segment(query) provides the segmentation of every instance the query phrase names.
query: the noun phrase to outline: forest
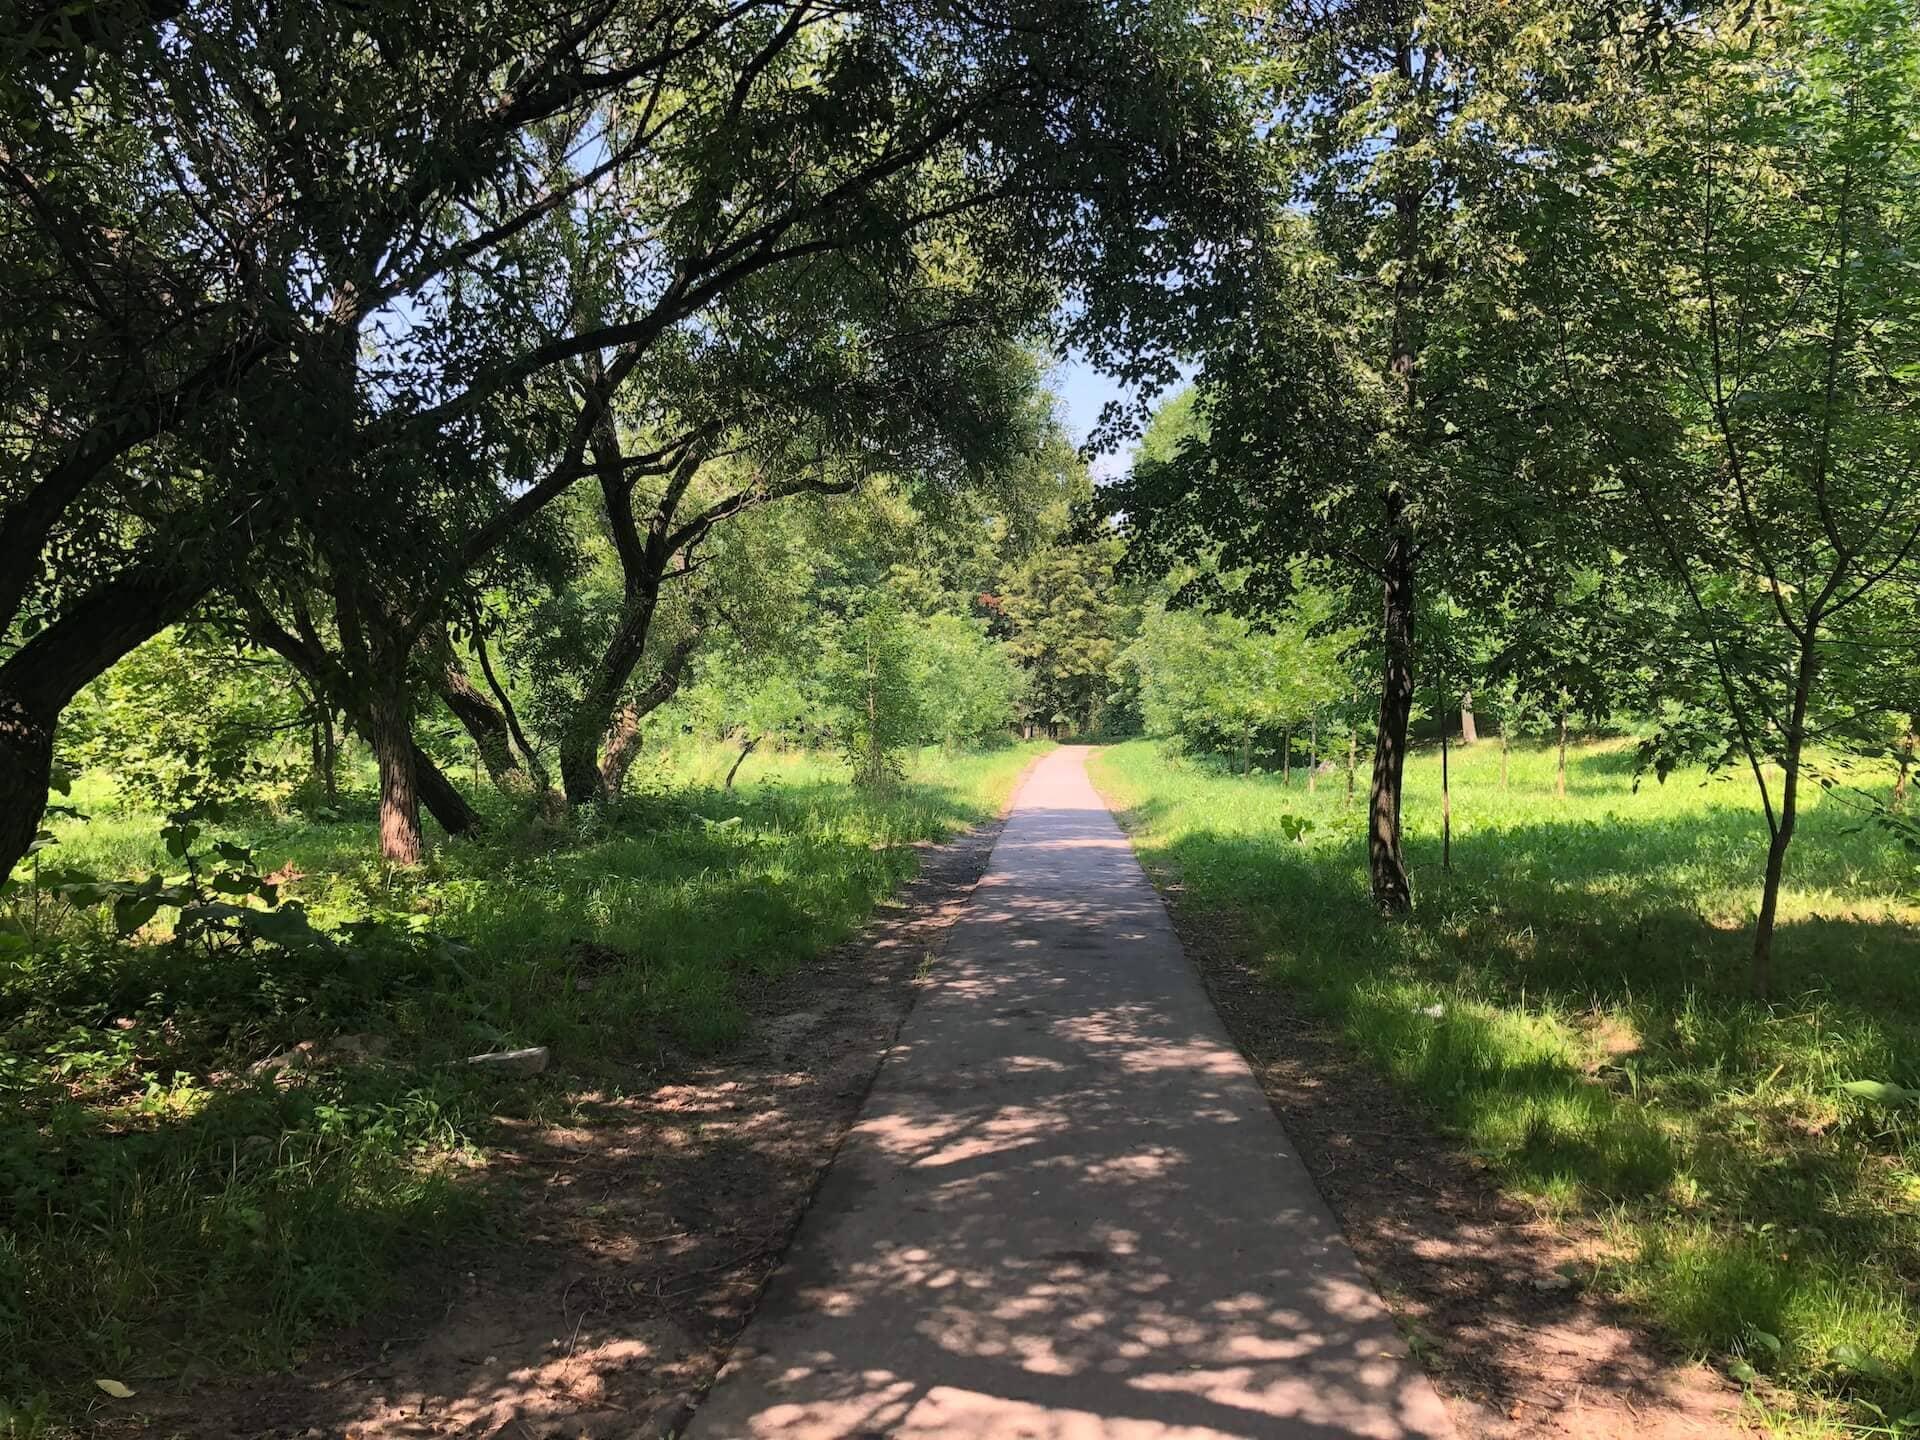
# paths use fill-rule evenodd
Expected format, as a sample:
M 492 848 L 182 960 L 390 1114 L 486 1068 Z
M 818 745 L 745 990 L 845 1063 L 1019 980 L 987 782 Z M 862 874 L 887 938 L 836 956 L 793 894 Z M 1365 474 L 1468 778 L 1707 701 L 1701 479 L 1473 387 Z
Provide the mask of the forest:
M 1920 218 L 1920 13 L 1911 0 L 991 0 L 605 0 L 425 7 L 408 0 L 9 0 L 0 37 L 0 1437 L 141 1434 L 146 1399 L 296 1371 L 346 1327 L 377 1327 L 434 1259 L 514 1228 L 518 1192 L 492 1178 L 524 1136 L 731 1065 L 944 844 L 996 821 L 1035 757 L 1077 743 L 1180 924 L 1217 930 L 1573 1255 L 1569 1280 L 1724 1380 L 1746 1426 L 1772 1435 L 1920 1435 Z M 1099 377 L 1090 409 L 1062 398 L 1069 377 Z

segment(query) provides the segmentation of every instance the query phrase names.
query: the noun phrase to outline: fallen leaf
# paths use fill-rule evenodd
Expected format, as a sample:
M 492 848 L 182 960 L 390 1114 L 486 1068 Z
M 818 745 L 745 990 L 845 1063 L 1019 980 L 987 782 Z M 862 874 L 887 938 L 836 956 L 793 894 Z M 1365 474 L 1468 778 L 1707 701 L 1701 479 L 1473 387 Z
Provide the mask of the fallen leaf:
M 137 1393 L 116 1379 L 98 1378 L 94 1382 L 97 1388 L 112 1398 L 121 1399 L 131 1399 Z

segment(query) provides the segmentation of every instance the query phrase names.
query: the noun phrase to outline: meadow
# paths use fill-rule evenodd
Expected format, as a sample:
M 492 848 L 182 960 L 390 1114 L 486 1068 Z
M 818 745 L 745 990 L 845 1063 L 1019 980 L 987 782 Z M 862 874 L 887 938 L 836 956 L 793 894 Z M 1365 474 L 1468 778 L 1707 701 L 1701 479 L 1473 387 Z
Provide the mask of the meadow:
M 1504 785 L 1497 739 L 1452 752 L 1452 873 L 1442 872 L 1438 750 L 1418 752 L 1409 768 L 1403 824 L 1418 905 L 1407 920 L 1380 920 L 1369 903 L 1359 796 L 1348 809 L 1344 774 L 1250 776 L 1140 740 L 1106 748 L 1093 759 L 1095 782 L 1126 817 L 1143 860 L 1195 915 L 1229 915 L 1272 981 L 1302 998 L 1466 1149 L 1486 1159 L 1499 1184 L 1581 1241 L 1592 1260 L 1582 1282 L 1628 1303 L 1678 1347 L 1746 1383 L 1750 1413 L 1784 1433 L 1905 1434 L 1920 1428 L 1920 1105 L 1908 1091 L 1920 1089 L 1920 874 L 1913 859 L 1832 792 L 1811 802 L 1788 864 L 1772 1001 L 1749 999 L 1744 970 L 1766 839 L 1751 777 L 1684 772 L 1636 785 L 1631 743 L 1607 740 L 1574 748 L 1565 798 L 1556 794 L 1552 748 L 1515 745 Z M 1904 1088 L 1858 1094 L 1859 1081 Z
M 102 1377 L 128 1387 L 287 1366 L 315 1334 L 385 1303 L 406 1258 L 496 1224 L 484 1182 L 488 1148 L 503 1122 L 574 1115 L 577 1096 L 642 1091 L 687 1057 L 720 1055 L 744 1033 L 752 990 L 844 940 L 916 869 L 918 846 L 995 815 L 1038 746 L 959 754 L 929 748 L 910 761 L 907 782 L 877 794 L 855 789 L 839 762 L 803 753 L 755 754 L 734 791 L 721 786 L 732 751 L 689 745 L 625 802 L 547 824 L 497 812 L 484 839 L 438 844 L 420 868 L 396 871 L 371 854 L 372 773 L 358 773 L 335 811 L 242 813 L 208 825 L 193 847 L 241 846 L 335 943 L 324 948 L 186 940 L 163 908 L 130 944 L 117 939 L 106 906 L 76 907 L 29 882 L 0 902 L 26 939 L 0 955 L 0 1435 L 37 1435 L 77 1411 Z M 118 806 L 107 783 L 84 780 L 40 865 L 112 877 L 180 870 L 155 815 Z M 537 1079 L 500 1078 L 454 1063 L 469 1054 L 549 1046 L 553 1069 Z

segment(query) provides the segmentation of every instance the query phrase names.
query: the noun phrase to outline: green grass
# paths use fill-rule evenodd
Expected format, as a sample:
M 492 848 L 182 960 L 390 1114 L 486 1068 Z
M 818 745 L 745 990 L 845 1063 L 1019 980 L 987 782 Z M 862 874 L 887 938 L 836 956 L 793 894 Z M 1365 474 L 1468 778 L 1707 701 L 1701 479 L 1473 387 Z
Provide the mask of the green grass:
M 1454 874 L 1441 873 L 1438 753 L 1411 762 L 1403 822 L 1418 904 L 1411 920 L 1381 921 L 1369 905 L 1360 806 L 1346 810 L 1343 775 L 1321 776 L 1318 794 L 1261 774 L 1245 779 L 1136 741 L 1098 754 L 1095 779 L 1128 817 L 1144 860 L 1200 911 L 1236 915 L 1274 981 L 1304 996 L 1445 1128 L 1488 1159 L 1503 1185 L 1593 1241 L 1593 1284 L 1630 1302 L 1678 1344 L 1739 1374 L 1764 1372 L 1754 1399 L 1789 1429 L 1855 1425 L 1892 1435 L 1889 1423 L 1920 1409 L 1920 1105 L 1887 1108 L 1841 1092 L 1842 1083 L 1865 1079 L 1920 1086 L 1920 915 L 1914 861 L 1836 802 L 1813 799 L 1791 854 L 1776 949 L 1777 1000 L 1762 1005 L 1743 994 L 1746 951 L 1765 845 L 1752 779 L 1684 774 L 1634 789 L 1630 749 L 1622 741 L 1578 747 L 1566 799 L 1554 794 L 1552 751 L 1515 748 L 1510 789 L 1503 791 L 1497 740 L 1454 754 Z M 1313 821 L 1299 844 L 1282 831 L 1287 814 Z
M 330 821 L 260 814 L 210 828 L 257 850 L 261 869 L 298 872 L 285 888 L 324 927 L 377 922 L 342 958 L 264 948 L 203 954 L 165 943 L 167 911 L 137 946 L 114 941 L 103 915 L 48 906 L 36 950 L 0 962 L 0 1436 L 40 1434 L 76 1415 L 99 1378 L 171 1390 L 196 1376 L 286 1366 L 315 1333 L 381 1305 L 405 1256 L 489 1226 L 484 1150 L 499 1118 L 570 1112 L 576 1096 L 645 1086 L 664 1049 L 719 1054 L 742 1035 L 751 988 L 805 963 L 853 931 L 916 867 L 915 841 L 942 838 L 997 811 L 1035 745 L 976 755 L 922 754 L 907 784 L 881 797 L 857 793 L 834 761 L 796 754 L 754 756 L 733 794 L 717 786 L 732 756 L 697 748 L 677 756 L 673 773 L 616 811 L 544 828 L 499 815 L 487 839 L 438 845 L 417 872 L 393 873 L 374 858 L 367 776 Z M 104 877 L 178 868 L 159 842 L 157 816 L 114 811 L 109 786 L 91 780 L 74 797 L 91 820 L 58 824 L 60 863 Z M 295 1044 L 347 1035 L 385 1051 L 384 1062 L 331 1066 L 279 1082 L 248 1067 Z M 537 1083 L 490 1080 L 444 1062 L 482 1050 L 547 1044 L 555 1072 Z

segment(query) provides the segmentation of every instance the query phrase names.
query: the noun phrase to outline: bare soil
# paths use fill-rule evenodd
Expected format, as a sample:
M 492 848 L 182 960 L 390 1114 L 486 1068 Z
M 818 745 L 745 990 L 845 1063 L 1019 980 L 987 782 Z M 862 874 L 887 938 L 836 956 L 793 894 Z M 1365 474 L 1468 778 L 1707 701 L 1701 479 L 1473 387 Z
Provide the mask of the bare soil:
M 511 1190 L 495 1236 L 458 1254 L 439 1253 L 409 1281 L 415 1304 L 332 1340 L 295 1374 L 201 1389 L 162 1409 L 151 1433 L 215 1437 L 315 1437 L 386 1440 L 390 1437 L 654 1437 L 674 1433 L 725 1358 L 858 1110 L 915 994 L 918 980 L 983 872 L 1002 824 L 989 824 L 925 852 L 917 878 L 882 908 L 861 936 L 751 997 L 752 1038 L 716 1062 L 666 1056 L 644 1094 L 577 1096 L 578 1127 L 523 1126 L 509 1132 L 487 1159 L 487 1184 Z
M 1446 1402 L 1464 1440 L 1534 1440 L 1571 1435 L 1587 1440 L 1701 1440 L 1750 1434 L 1738 1415 L 1739 1393 L 1714 1372 L 1673 1355 L 1618 1307 L 1580 1289 L 1576 1280 L 1592 1259 L 1595 1237 L 1548 1221 L 1498 1189 L 1480 1161 L 1450 1145 L 1424 1116 L 1325 1024 L 1305 1013 L 1297 998 L 1261 975 L 1252 948 L 1229 915 L 1200 913 L 1164 875 L 1155 875 L 1183 946 L 1359 1258 Z

